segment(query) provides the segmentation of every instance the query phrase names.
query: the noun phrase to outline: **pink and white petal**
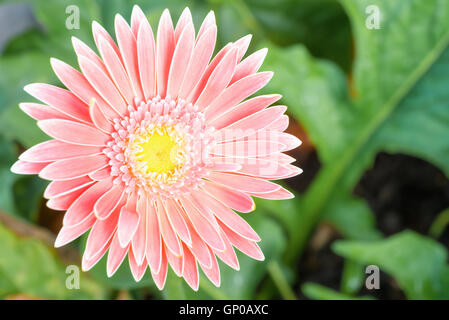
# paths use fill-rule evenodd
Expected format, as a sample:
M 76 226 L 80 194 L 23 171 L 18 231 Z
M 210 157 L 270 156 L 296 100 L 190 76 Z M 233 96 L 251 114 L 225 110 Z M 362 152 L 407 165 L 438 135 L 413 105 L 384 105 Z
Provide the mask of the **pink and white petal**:
M 80 195 L 76 199 L 70 206 L 64 216 L 63 225 L 68 225 L 68 226 L 77 224 L 80 222 L 92 212 L 93 212 L 95 203 L 98 199 L 100 197 L 112 187 L 112 179 L 108 179 L 96 183 Z
M 93 64 L 99 69 L 106 74 L 108 74 L 107 69 L 102 61 L 91 48 L 84 43 L 79 39 L 75 37 L 72 37 L 72 44 L 76 53 L 78 57 L 78 58 L 83 57 L 91 61 L 92 65 Z
M 185 27 L 180 36 L 179 40 L 176 44 L 176 47 L 174 51 L 169 73 L 167 88 L 167 95 L 173 98 L 177 97 L 188 67 L 193 50 L 195 41 L 195 31 L 193 26 L 194 25 L 190 24 Z
M 141 83 L 144 95 L 146 100 L 150 99 L 156 95 L 156 47 L 154 39 L 153 32 L 150 25 L 146 19 L 141 21 L 137 37 L 137 49 L 139 69 Z
M 83 73 L 86 77 L 92 86 L 105 101 L 120 115 L 126 114 L 127 107 L 127 103 L 121 95 L 119 91 L 114 84 L 111 78 L 102 70 L 90 60 L 82 56 L 78 57 L 79 64 Z
M 225 233 L 221 230 L 220 233 L 221 238 L 222 238 L 225 245 L 225 250 L 223 251 L 214 251 L 215 254 L 226 264 L 232 268 L 238 271 L 240 268 L 238 259 L 232 246 Z
M 136 208 L 139 215 L 139 223 L 136 231 L 131 241 L 131 245 L 133 249 L 134 256 L 136 259 L 138 265 L 141 265 L 145 259 L 146 249 L 148 245 L 147 240 L 147 235 L 148 231 L 147 230 L 148 227 L 147 223 L 148 217 L 148 209 L 145 209 L 145 205 L 147 201 L 145 196 L 141 196 L 138 200 Z M 144 208 L 147 213 L 147 216 L 144 212 Z
M 63 226 L 59 232 L 54 245 L 57 248 L 61 247 L 71 242 L 79 237 L 86 232 L 92 227 L 96 220 L 96 218 L 92 212 L 88 217 L 78 224 L 73 226 Z
M 146 206 L 146 214 L 148 222 L 146 229 L 146 257 L 149 264 L 150 268 L 155 275 L 159 273 L 164 259 L 162 253 L 162 243 L 158 220 L 154 204 L 149 202 Z M 138 213 L 142 215 L 142 211 Z
M 12 167 L 10 168 L 11 172 L 18 174 L 38 174 L 50 164 L 52 163 L 48 162 L 30 162 L 22 160 L 19 160 L 14 163 Z
M 88 106 L 71 92 L 61 88 L 47 84 L 41 83 L 34 83 L 25 86 L 24 90 L 37 99 L 49 105 L 58 111 L 81 122 L 87 123 L 91 123 Z
M 114 235 L 117 228 L 117 224 L 119 215 L 119 210 L 121 209 L 116 209 L 114 213 L 110 215 L 108 219 L 102 220 L 97 220 L 94 224 L 89 234 L 86 244 L 84 255 L 87 260 L 92 259 L 108 245 Z
M 228 227 L 235 232 L 241 236 L 249 240 L 257 242 L 261 240 L 257 234 L 245 220 L 227 206 L 203 192 L 198 192 L 198 196 L 204 201 L 205 205 L 208 206 L 217 218 L 219 220 Z
M 86 176 L 81 177 L 69 180 L 57 181 L 52 181 L 47 187 L 44 193 L 44 198 L 48 199 L 66 194 L 81 188 L 85 187 L 94 183 L 95 181 Z
M 118 208 L 119 204 L 126 201 L 124 198 L 125 191 L 122 185 L 114 184 L 114 186 L 100 197 L 96 202 L 94 206 L 94 212 L 96 217 L 100 220 L 104 220 L 108 218 L 116 209 L 120 211 L 122 207 Z
M 171 267 L 177 276 L 180 277 L 182 276 L 182 272 L 183 258 L 182 256 L 177 256 L 172 253 L 168 248 L 164 248 L 167 250 L 165 250 L 168 262 Z
M 187 7 L 186 7 L 181 14 L 181 15 L 176 25 L 175 32 L 175 43 L 178 43 L 180 37 L 186 26 L 189 26 L 194 27 L 191 13 L 189 8 Z
M 52 119 L 50 120 L 44 120 L 38 121 L 38 125 L 45 133 L 54 138 L 70 144 L 74 144 L 86 146 L 104 147 L 111 138 L 110 136 L 93 127 L 72 121 L 57 119 Z
M 185 280 L 194 291 L 198 291 L 199 281 L 199 275 L 198 268 L 195 257 L 193 255 L 189 249 L 186 245 L 183 245 L 183 250 L 184 252 L 183 257 L 182 274 Z
M 287 108 L 284 106 L 275 106 L 265 109 L 248 116 L 226 127 L 221 129 L 215 133 L 216 138 L 223 142 L 237 140 L 254 134 L 258 131 L 268 126 L 279 118 L 283 115 Z
M 89 113 L 93 123 L 95 127 L 107 134 L 111 133 L 114 129 L 112 124 L 107 118 L 101 109 L 98 105 L 95 99 L 92 99 L 92 100 L 89 107 Z
M 214 12 L 211 10 L 206 16 L 201 26 L 200 27 L 197 37 L 197 41 L 203 36 L 210 27 L 216 27 L 216 24 Z
M 120 52 L 127 72 L 131 81 L 132 86 L 136 97 L 139 101 L 143 98 L 143 94 L 142 89 L 140 83 L 139 68 L 137 54 L 137 46 L 136 39 L 131 29 L 122 16 L 117 14 L 115 17 L 115 31 Z
M 253 196 L 266 199 L 275 200 L 281 200 L 290 199 L 294 198 L 294 195 L 283 187 L 281 187 L 281 188 L 275 191 L 268 193 L 251 193 Z
M 192 242 L 190 235 L 186 222 L 183 217 L 182 210 L 176 200 L 171 199 L 167 199 L 164 203 L 165 211 L 166 209 L 167 216 L 174 230 L 179 238 L 183 241 L 190 247 Z
M 109 277 L 113 276 L 119 267 L 121 265 L 127 254 L 129 249 L 129 245 L 122 247 L 121 246 L 119 242 L 117 233 L 116 233 L 113 238 L 110 245 L 107 260 L 107 276 Z
M 262 261 L 265 259 L 264 255 L 259 247 L 256 242 L 247 239 L 241 236 L 230 229 L 224 224 L 219 222 L 222 229 L 225 234 L 232 245 L 250 257 L 257 260 Z
M 279 142 L 275 141 L 264 140 L 258 139 L 260 140 L 247 140 L 231 141 L 223 143 L 220 143 L 211 148 L 211 154 L 219 157 L 232 158 L 242 158 L 246 159 L 252 157 L 262 157 L 272 155 L 277 153 L 282 152 L 286 149 L 285 145 Z
M 213 158 L 213 160 L 212 164 L 208 166 L 209 169 L 214 171 L 223 172 L 236 172 L 240 170 L 241 169 L 241 165 L 237 163 L 233 163 L 232 160 L 228 160 L 227 158 L 220 158 L 216 157 L 218 158 Z
M 301 140 L 295 136 L 284 132 L 279 132 L 275 131 L 274 130 L 275 134 L 272 132 L 269 133 L 274 137 L 272 138 L 276 137 L 276 140 L 285 145 L 286 147 L 287 148 L 283 151 L 288 151 L 294 149 L 298 147 L 302 144 Z
M 216 98 L 212 102 L 207 108 L 205 112 L 206 119 L 214 119 L 227 111 L 241 101 L 264 87 L 271 79 L 273 75 L 273 72 L 262 72 L 253 74 L 241 79 L 228 87 Z
M 165 9 L 160 19 L 157 34 L 156 49 L 157 47 L 157 56 L 156 60 L 157 68 L 157 90 L 159 95 L 163 98 L 165 98 L 167 90 L 167 85 L 169 74 L 170 66 L 172 61 L 172 57 L 174 52 L 175 44 L 173 25 L 170 15 L 169 11 Z
M 181 244 L 178 237 L 171 224 L 167 216 L 167 214 L 161 200 L 158 199 L 156 208 L 158 219 L 160 229 L 163 240 L 166 246 L 171 252 L 177 256 L 181 256 L 182 254 Z
M 74 118 L 68 116 L 63 113 L 58 111 L 51 107 L 46 105 L 35 103 L 20 103 L 19 105 L 20 109 L 32 118 L 36 120 L 59 119 L 74 120 Z
M 201 109 L 205 109 L 215 98 L 215 97 L 219 96 L 229 83 L 231 79 L 235 69 L 237 63 L 237 59 L 238 49 L 234 47 L 226 54 L 211 74 L 204 88 L 196 101 L 194 99 L 196 105 Z
M 289 123 L 289 117 L 286 115 L 282 115 L 281 117 L 274 121 L 266 127 L 266 130 L 278 131 L 281 132 L 285 131 L 288 127 Z
M 241 38 L 234 42 L 234 47 L 235 45 L 238 49 L 238 63 L 242 59 L 246 52 L 248 48 L 252 38 L 252 35 L 250 34 L 247 35 Z
M 82 258 L 81 267 L 82 271 L 87 271 L 94 267 L 105 254 L 108 249 L 111 242 L 112 242 L 112 237 L 103 247 L 100 251 L 93 256 L 92 257 L 88 257 L 85 251 Z
M 64 211 L 68 209 L 87 189 L 91 187 L 92 186 L 87 186 L 80 189 L 78 189 L 64 195 L 59 196 L 54 198 L 51 198 L 46 204 L 48 208 L 55 210 Z M 87 215 L 83 217 L 85 219 Z M 82 219 L 79 220 L 82 221 Z
M 215 226 L 207 219 L 205 219 L 204 215 L 200 213 L 199 209 L 192 203 L 190 199 L 182 198 L 181 202 L 186 212 L 186 214 L 193 226 L 196 231 L 203 240 L 210 246 L 216 250 L 221 251 L 225 249 L 223 242 Z
M 147 21 L 147 19 L 144 13 L 138 5 L 134 5 L 132 10 L 131 19 L 131 29 L 136 39 L 137 39 L 138 31 L 142 22 L 143 21 Z
M 220 271 L 218 263 L 216 258 L 212 251 L 211 250 L 212 262 L 212 266 L 209 268 L 207 268 L 200 263 L 200 266 L 205 274 L 209 279 L 216 287 L 220 287 L 220 281 L 221 283 L 220 275 Z
M 84 176 L 108 165 L 108 158 L 102 154 L 97 155 L 81 156 L 81 157 L 65 159 L 54 162 L 44 168 L 39 174 L 42 179 L 51 180 L 65 180 L 77 178 Z
M 272 182 L 262 179 L 237 174 L 229 173 L 224 173 L 212 172 L 207 178 L 212 181 L 243 192 L 252 193 L 265 193 L 272 192 L 278 190 L 280 186 Z
M 78 145 L 68 144 L 58 140 L 50 140 L 38 144 L 34 146 L 27 150 L 19 156 L 20 160 L 36 162 L 48 162 L 71 158 L 82 156 L 86 156 L 99 154 L 103 151 L 101 147 L 84 146 Z
M 261 66 L 266 56 L 268 50 L 266 47 L 255 52 L 249 56 L 237 65 L 236 69 L 230 84 L 232 84 L 237 81 L 249 75 L 253 74 L 257 72 Z
M 238 211 L 246 213 L 255 210 L 255 205 L 253 199 L 245 193 L 225 186 L 220 184 L 213 183 L 209 181 L 205 181 L 204 190 L 206 191 L 215 198 L 231 208 Z
M 210 125 L 214 126 L 218 130 L 228 126 L 235 122 L 236 122 L 251 115 L 264 109 L 281 98 L 281 95 L 273 94 L 271 95 L 264 95 L 255 97 L 245 101 L 239 104 L 223 114 L 210 121 Z
M 197 41 L 193 50 L 192 55 L 190 59 L 189 65 L 185 74 L 189 77 L 185 77 L 181 86 L 179 90 L 179 97 L 185 99 L 186 99 L 193 90 L 201 78 L 206 69 L 215 47 L 216 37 L 217 33 L 217 29 L 215 25 L 209 27 L 201 37 Z
M 97 46 L 98 50 L 100 50 L 100 38 L 102 38 L 107 41 L 110 46 L 114 51 L 121 61 L 121 57 L 120 52 L 118 48 L 110 34 L 97 22 L 93 20 L 92 25 L 92 32 L 96 46 Z
M 137 212 L 137 194 L 133 193 L 133 194 L 129 196 L 126 205 L 121 209 L 120 216 L 118 222 L 118 226 L 117 233 L 119 242 L 121 247 L 126 247 L 131 241 L 138 227 L 140 218 L 139 214 Z
M 138 264 L 133 252 L 132 247 L 129 251 L 128 257 L 130 269 L 133 276 L 136 282 L 139 282 L 142 278 L 143 277 L 148 266 L 148 265 L 145 259 L 143 261 L 140 265 Z
M 261 158 L 252 158 L 248 159 L 240 159 L 244 161 L 241 164 L 242 167 L 239 171 L 239 173 L 256 177 L 273 180 L 282 179 L 296 175 L 301 172 L 299 168 L 285 164 L 283 164 L 277 161 L 269 160 Z
M 100 36 L 98 40 L 98 45 L 100 53 L 112 79 L 116 86 L 123 96 L 128 104 L 133 104 L 134 93 L 133 89 L 131 85 L 131 81 L 123 65 L 119 55 L 116 52 L 107 40 Z
M 192 241 L 192 245 L 190 246 L 189 247 L 195 257 L 199 262 L 201 264 L 206 267 L 211 267 L 212 265 L 212 259 L 208 245 L 204 242 L 195 230 L 192 224 L 188 220 L 187 224 Z
M 87 104 L 90 104 L 91 99 L 95 99 L 99 106 L 102 111 L 106 114 L 109 119 L 114 118 L 117 114 L 112 108 L 98 93 L 91 85 L 84 75 L 66 63 L 54 58 L 50 59 L 53 70 L 64 85 L 79 98 Z M 36 119 L 39 120 L 44 120 L 42 119 Z
M 164 250 L 161 255 L 161 259 L 160 266 L 158 272 L 154 272 L 151 268 L 152 277 L 157 287 L 161 290 L 163 289 L 166 279 L 168 266 L 167 259 L 166 255 Z

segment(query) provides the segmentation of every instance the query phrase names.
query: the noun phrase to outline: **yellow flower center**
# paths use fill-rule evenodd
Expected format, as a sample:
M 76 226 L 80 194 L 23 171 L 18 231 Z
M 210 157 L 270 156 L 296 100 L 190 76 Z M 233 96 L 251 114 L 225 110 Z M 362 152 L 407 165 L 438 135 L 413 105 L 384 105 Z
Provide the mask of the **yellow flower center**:
M 153 173 L 162 174 L 169 174 L 174 172 L 174 171 L 180 164 L 178 160 L 179 145 L 165 129 L 160 131 L 156 131 L 142 135 L 135 139 L 132 147 L 131 147 L 133 156 L 136 160 L 137 169 L 141 174 L 146 175 Z

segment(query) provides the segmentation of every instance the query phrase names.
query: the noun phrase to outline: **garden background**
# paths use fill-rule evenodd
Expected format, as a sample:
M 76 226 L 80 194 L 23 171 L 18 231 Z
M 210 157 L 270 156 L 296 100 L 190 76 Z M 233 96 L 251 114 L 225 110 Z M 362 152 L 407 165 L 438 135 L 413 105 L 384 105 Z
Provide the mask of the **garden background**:
M 0 298 L 90 299 L 449 299 L 448 230 L 449 212 L 449 0 L 210 0 L 206 1 L 194 0 L 46 0 L 8 1 L 0 0 Z M 104 257 L 91 272 L 81 273 L 80 290 L 67 290 L 66 285 L 66 265 L 80 265 L 80 252 L 86 237 L 60 249 L 53 249 L 54 238 L 61 225 L 63 213 L 47 209 L 42 195 L 47 183 L 35 176 L 18 176 L 10 172 L 11 166 L 24 149 L 49 138 L 18 107 L 19 102 L 34 101 L 23 90 L 24 85 L 35 81 L 60 85 L 50 66 L 49 59 L 54 57 L 76 66 L 76 57 L 71 46 L 71 37 L 76 36 L 92 47 L 91 22 L 95 19 L 113 34 L 114 14 L 119 13 L 129 20 L 133 4 L 138 4 L 147 15 L 154 30 L 163 9 L 168 8 L 175 22 L 186 5 L 190 8 L 197 28 L 210 9 L 215 11 L 218 27 L 218 48 L 249 33 L 254 34 L 249 53 L 266 46 L 270 50 L 262 69 L 275 71 L 274 77 L 263 92 L 283 94 L 281 103 L 287 105 L 291 121 L 288 131 L 301 139 L 304 145 L 290 153 L 305 172 L 284 184 L 297 195 L 295 199 L 283 201 L 256 200 L 257 208 L 254 212 L 242 215 L 262 237 L 261 244 L 266 260 L 259 263 L 239 253 L 241 270 L 237 272 L 221 263 L 222 285 L 217 289 L 202 274 L 198 293 L 193 291 L 170 270 L 164 291 L 157 290 L 148 271 L 141 282 L 135 283 L 126 261 L 112 278 L 107 278 Z M 380 290 L 367 290 L 365 268 L 373 264 L 380 268 Z M 67 9 L 71 4 L 80 8 L 80 29 L 66 29 Z M 376 5 L 380 13 L 380 29 L 369 28 L 370 5 Z

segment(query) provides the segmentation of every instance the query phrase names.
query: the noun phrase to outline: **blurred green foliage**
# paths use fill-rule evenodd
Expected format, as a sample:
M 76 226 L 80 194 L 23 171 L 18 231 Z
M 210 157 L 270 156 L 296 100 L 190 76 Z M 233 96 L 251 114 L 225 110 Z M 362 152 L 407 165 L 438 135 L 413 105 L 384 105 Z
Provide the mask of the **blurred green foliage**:
M 0 297 L 21 293 L 44 298 L 104 298 L 119 290 L 130 290 L 132 298 L 141 298 L 149 292 L 154 298 L 177 299 L 248 299 L 290 297 L 289 285 L 311 299 L 353 299 L 365 283 L 364 265 L 375 264 L 395 279 L 409 299 L 449 298 L 449 279 L 446 248 L 427 237 L 408 231 L 386 238 L 376 229 L 376 219 L 365 201 L 352 195 L 354 187 L 379 151 L 409 154 L 429 161 L 449 175 L 449 49 L 449 2 L 442 0 L 282 0 L 278 1 L 252 0 L 210 0 L 206 1 L 158 0 L 77 0 L 81 15 L 80 30 L 65 29 L 66 7 L 74 2 L 69 0 L 34 0 L 29 2 L 43 28 L 30 30 L 13 38 L 0 58 L 0 209 L 35 224 L 45 183 L 36 177 L 19 177 L 10 173 L 9 168 L 22 150 L 46 139 L 33 120 L 18 109 L 18 102 L 31 101 L 21 88 L 28 83 L 45 82 L 60 85 L 50 68 L 49 57 L 56 57 L 73 65 L 77 65 L 70 38 L 76 36 L 93 47 L 90 24 L 92 20 L 100 21 L 112 34 L 114 14 L 120 13 L 128 20 L 134 3 L 142 7 L 154 28 L 163 9 L 168 8 L 176 20 L 186 5 L 190 7 L 197 27 L 210 9 L 215 10 L 218 26 L 218 48 L 248 33 L 255 35 L 249 51 L 265 47 L 270 49 L 263 69 L 275 71 L 275 76 L 264 91 L 281 93 L 291 116 L 299 122 L 316 148 L 322 166 L 307 191 L 288 201 L 257 201 L 258 209 L 253 213 L 244 216 L 259 233 L 266 261 L 258 262 L 239 254 L 241 270 L 237 272 L 220 263 L 223 284 L 217 289 L 202 276 L 199 291 L 195 293 L 170 270 L 165 291 L 159 292 L 155 287 L 148 272 L 140 283 L 135 283 L 125 262 L 114 277 L 106 278 L 104 259 L 82 279 L 82 291 L 66 291 L 64 267 L 54 251 L 37 240 L 21 239 L 0 225 Z M 312 283 L 305 283 L 299 290 L 297 264 L 315 226 L 324 222 L 333 226 L 344 238 L 333 246 L 334 252 L 346 259 L 341 281 L 341 292 Z M 370 30 L 365 25 L 368 5 L 377 5 L 381 13 L 380 30 Z

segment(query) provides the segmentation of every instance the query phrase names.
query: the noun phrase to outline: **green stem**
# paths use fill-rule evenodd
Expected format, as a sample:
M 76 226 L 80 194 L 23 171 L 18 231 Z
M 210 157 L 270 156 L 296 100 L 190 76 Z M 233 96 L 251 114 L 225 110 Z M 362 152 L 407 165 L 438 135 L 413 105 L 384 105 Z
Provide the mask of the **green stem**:
M 275 284 L 284 300 L 297 300 L 297 298 L 294 292 L 290 286 L 289 285 L 285 277 L 278 262 L 276 261 L 271 261 L 268 265 L 268 271 L 274 283 Z

